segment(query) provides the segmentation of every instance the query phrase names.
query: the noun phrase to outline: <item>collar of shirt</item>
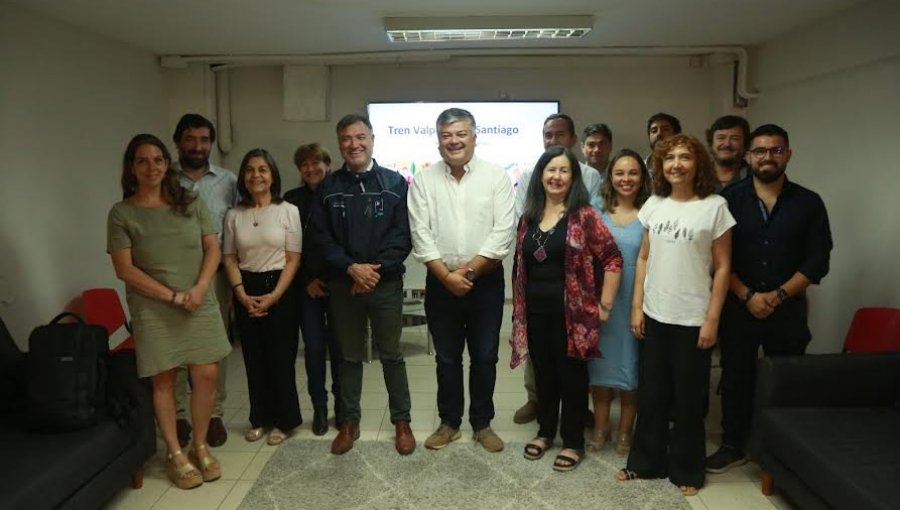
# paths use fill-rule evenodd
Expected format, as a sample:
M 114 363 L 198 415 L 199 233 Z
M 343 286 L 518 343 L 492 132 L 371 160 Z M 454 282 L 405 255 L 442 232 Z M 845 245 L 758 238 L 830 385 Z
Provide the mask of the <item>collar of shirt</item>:
M 353 171 L 345 162 L 344 167 L 346 170 L 352 174 L 363 174 L 369 172 L 375 167 L 376 163 L 374 159 L 375 158 L 371 159 L 366 169 L 360 172 Z
M 209 174 L 215 177 L 220 177 L 222 172 L 228 171 L 223 168 L 218 167 L 212 163 L 208 163 L 206 171 L 201 175 L 200 180 Z M 179 162 L 176 161 L 172 163 L 172 167 L 178 174 L 181 179 L 185 179 L 191 182 L 198 182 L 188 176 Z

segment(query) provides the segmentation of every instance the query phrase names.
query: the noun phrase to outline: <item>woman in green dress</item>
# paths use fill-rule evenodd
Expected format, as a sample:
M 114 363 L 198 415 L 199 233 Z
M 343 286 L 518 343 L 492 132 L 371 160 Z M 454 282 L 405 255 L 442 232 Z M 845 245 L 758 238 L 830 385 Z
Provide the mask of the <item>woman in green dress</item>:
M 193 194 L 180 186 L 176 172 L 171 167 L 171 156 L 163 143 L 154 135 L 142 134 L 131 139 L 124 156 L 121 180 L 124 200 L 112 206 L 108 219 L 108 247 L 117 277 L 125 282 L 127 300 L 133 324 L 139 376 L 152 377 L 154 406 L 157 423 L 167 446 L 167 475 L 177 487 L 187 489 L 221 477 L 221 466 L 210 453 L 206 443 L 207 429 L 215 397 L 218 372 L 216 363 L 229 353 L 230 349 L 214 293 L 209 287 L 221 257 L 216 228 L 204 203 Z M 187 456 L 181 452 L 176 435 L 174 394 L 175 368 L 188 365 L 192 384 L 191 411 L 194 427 L 193 448 Z

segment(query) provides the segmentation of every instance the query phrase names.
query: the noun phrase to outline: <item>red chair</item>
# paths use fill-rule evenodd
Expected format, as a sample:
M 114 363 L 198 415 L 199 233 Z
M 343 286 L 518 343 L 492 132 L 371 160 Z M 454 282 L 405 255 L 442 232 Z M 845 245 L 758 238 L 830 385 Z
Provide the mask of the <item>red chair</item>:
M 115 341 L 116 336 L 128 336 L 115 345 L 110 345 L 113 351 L 124 349 L 134 349 L 134 340 L 132 335 L 131 326 L 128 322 L 119 297 L 115 289 L 107 288 L 88 289 L 82 293 L 85 319 L 88 323 L 100 325 L 106 328 L 111 340 Z
M 900 351 L 900 309 L 879 307 L 866 307 L 856 310 L 846 337 L 844 347 L 845 351 L 858 353 L 867 352 L 877 352 Z

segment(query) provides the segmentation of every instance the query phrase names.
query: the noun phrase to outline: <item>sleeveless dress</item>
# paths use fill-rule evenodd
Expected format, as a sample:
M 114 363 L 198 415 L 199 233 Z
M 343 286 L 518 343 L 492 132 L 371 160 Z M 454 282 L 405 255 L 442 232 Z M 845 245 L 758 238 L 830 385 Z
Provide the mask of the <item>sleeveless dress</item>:
M 188 208 L 189 216 L 185 217 L 172 212 L 170 208 L 144 208 L 136 206 L 125 200 L 114 205 L 109 214 L 107 248 L 109 252 L 131 247 L 134 265 L 167 287 L 179 291 L 187 290 L 193 285 L 199 273 L 203 258 L 202 235 L 216 233 L 209 211 L 201 199 L 197 198 Z M 151 376 L 179 366 L 217 362 L 231 351 L 214 291 L 211 284 L 199 309 L 190 312 L 166 302 L 147 297 L 126 285 L 126 297 L 133 325 L 138 370 L 140 377 Z
M 626 226 L 619 226 L 612 219 L 608 212 L 603 211 L 600 216 L 612 234 L 623 258 L 623 266 L 621 274 L 621 281 L 608 322 L 601 327 L 599 345 L 604 358 L 588 360 L 589 381 L 591 386 L 601 386 L 630 391 L 637 389 L 638 379 L 638 344 L 631 331 L 630 320 L 636 262 L 643 235 L 643 227 L 637 217 Z

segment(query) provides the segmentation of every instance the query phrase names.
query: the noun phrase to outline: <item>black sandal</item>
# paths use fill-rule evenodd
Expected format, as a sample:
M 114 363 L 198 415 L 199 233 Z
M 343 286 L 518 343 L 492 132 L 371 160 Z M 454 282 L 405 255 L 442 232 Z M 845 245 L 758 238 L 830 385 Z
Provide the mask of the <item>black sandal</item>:
M 552 446 L 552 442 L 545 438 L 537 436 L 524 446 L 524 457 L 529 460 L 538 460 L 543 457 L 548 449 Z M 536 444 L 538 440 L 542 444 Z
M 555 459 L 553 465 L 553 470 L 560 472 L 568 472 L 574 470 L 580 463 L 585 455 L 575 450 L 570 449 L 568 450 L 575 453 L 575 457 L 570 456 L 562 453 L 558 454 Z
M 615 476 L 618 481 L 629 481 L 636 480 L 640 478 L 636 472 L 626 469 L 620 469 Z

